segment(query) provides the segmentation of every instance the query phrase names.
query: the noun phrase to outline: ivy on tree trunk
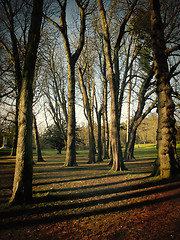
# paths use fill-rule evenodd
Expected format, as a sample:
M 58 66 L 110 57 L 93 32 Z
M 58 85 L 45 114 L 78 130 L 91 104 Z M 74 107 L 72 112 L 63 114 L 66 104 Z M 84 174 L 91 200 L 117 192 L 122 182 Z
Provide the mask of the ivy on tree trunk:
M 162 21 L 160 13 L 160 5 L 159 0 L 149 0 L 149 7 L 151 18 L 151 25 L 152 43 L 153 57 L 155 69 L 156 81 L 156 89 L 158 97 L 158 133 L 157 140 L 158 154 L 158 158 L 156 162 L 154 171 L 153 175 L 159 175 L 159 174 L 163 177 L 169 177 L 179 172 L 179 167 L 177 155 L 176 150 L 176 140 L 175 136 L 176 134 L 174 112 L 175 106 L 172 99 L 172 89 L 170 85 L 170 75 L 168 67 L 167 56 L 165 53 L 166 49 L 166 46 Z

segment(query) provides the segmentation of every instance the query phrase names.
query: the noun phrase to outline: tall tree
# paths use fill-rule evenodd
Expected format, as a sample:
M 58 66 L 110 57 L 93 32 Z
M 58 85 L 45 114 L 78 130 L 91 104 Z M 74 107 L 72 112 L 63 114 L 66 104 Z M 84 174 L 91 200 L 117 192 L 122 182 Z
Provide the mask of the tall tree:
M 36 118 L 34 114 L 33 116 L 33 125 L 34 133 L 34 137 L 36 148 L 37 158 L 37 162 L 45 162 L 45 161 L 42 156 L 40 144 L 39 137 L 38 126 L 37 128 Z
M 154 174 L 157 175 L 159 174 L 163 177 L 169 177 L 179 172 L 180 167 L 178 161 L 176 149 L 176 139 L 175 137 L 176 133 L 175 124 L 174 111 L 175 107 L 172 98 L 172 88 L 170 84 L 170 80 L 173 72 L 169 71 L 166 50 L 166 43 L 164 35 L 164 29 L 161 16 L 160 9 L 160 4 L 159 0 L 149 0 L 149 9 L 151 17 L 151 25 L 152 43 L 153 57 L 155 69 L 156 83 L 156 89 L 158 97 L 158 135 L 157 139 L 158 149 L 158 159 L 156 163 Z
M 96 100 L 95 109 L 97 118 L 98 132 L 98 138 L 97 142 L 98 152 L 97 162 L 103 162 L 102 155 L 102 146 L 101 131 L 101 120 L 103 109 L 103 105 L 101 104 L 98 110 L 97 96 L 96 98 Z
M 80 55 L 84 45 L 86 24 L 85 26 L 85 24 L 87 7 L 88 7 L 89 1 L 87 0 L 86 1 L 76 0 L 76 3 L 79 9 L 80 13 L 80 30 L 79 43 L 77 48 L 73 54 L 72 53 L 69 40 L 68 33 L 66 15 L 67 0 L 62 1 L 58 0 L 57 1 L 57 2 L 61 10 L 60 19 L 60 24 L 59 24 L 52 19 L 48 18 L 50 17 L 45 16 L 48 21 L 50 22 L 60 31 L 63 38 L 64 46 L 66 55 L 68 72 L 68 115 L 67 138 L 67 144 L 66 159 L 65 166 L 75 166 L 77 165 L 76 158 L 75 135 L 75 126 L 76 122 L 75 115 L 75 65 Z
M 121 145 L 120 141 L 119 128 L 118 104 L 119 86 L 119 57 L 118 55 L 120 48 L 121 41 L 123 37 L 125 30 L 126 25 L 128 21 L 137 2 L 137 0 L 134 0 L 130 9 L 124 19 L 121 25 L 115 46 L 114 51 L 114 56 L 112 59 L 112 55 L 111 42 L 108 23 L 104 6 L 102 0 L 97 0 L 99 9 L 102 27 L 102 29 L 104 37 L 104 43 L 106 62 L 107 71 L 107 75 L 110 87 L 111 95 L 111 123 L 110 130 L 111 132 L 110 137 L 112 149 L 112 153 L 113 161 L 112 169 L 116 171 L 122 170 L 126 169 L 125 168 L 123 161 Z
M 33 85 L 35 66 L 38 46 L 40 39 L 40 32 L 42 17 L 43 0 L 33 0 L 33 7 L 31 17 L 31 22 L 29 30 L 28 40 L 27 47 L 24 64 L 22 79 L 22 83 L 20 97 L 19 113 L 18 128 L 19 128 L 18 135 L 18 139 L 15 170 L 13 186 L 13 192 L 9 204 L 13 204 L 25 202 L 26 204 L 32 200 L 32 174 L 33 170 L 32 167 L 33 163 L 32 154 L 32 127 L 33 117 L 32 113 L 33 93 Z
M 95 163 L 95 155 L 96 151 L 95 146 L 95 142 L 94 131 L 92 117 L 92 111 L 91 109 L 89 100 L 86 87 L 84 82 L 83 75 L 84 75 L 81 69 L 81 68 L 78 69 L 79 75 L 79 80 L 81 87 L 83 97 L 83 101 L 84 107 L 86 111 L 87 121 L 88 119 L 89 135 L 89 159 L 88 163 Z

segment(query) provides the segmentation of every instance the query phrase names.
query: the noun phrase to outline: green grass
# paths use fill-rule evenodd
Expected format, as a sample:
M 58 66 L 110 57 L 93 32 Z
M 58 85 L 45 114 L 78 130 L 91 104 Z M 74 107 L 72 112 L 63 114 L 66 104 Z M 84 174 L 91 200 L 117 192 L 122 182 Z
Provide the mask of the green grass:
M 138 144 L 134 146 L 136 147 L 135 148 L 134 153 L 135 157 L 139 158 L 148 157 L 157 157 L 157 152 L 156 145 L 154 144 Z M 57 153 L 58 152 L 54 149 L 42 149 L 42 155 L 50 156 L 51 155 L 56 155 Z M 6 156 L 10 155 L 11 151 L 11 149 L 0 149 L 0 156 Z M 80 154 L 84 155 L 88 155 L 88 150 L 77 150 L 77 153 Z M 179 157 L 180 155 L 180 144 L 177 144 L 177 151 Z M 62 152 L 62 155 L 65 155 L 66 153 L 66 151 L 64 149 Z M 33 150 L 33 154 L 36 155 L 36 150 Z
M 157 157 L 157 152 L 156 145 L 154 144 L 139 144 L 135 145 L 134 153 L 135 157 L 141 158 L 152 157 Z

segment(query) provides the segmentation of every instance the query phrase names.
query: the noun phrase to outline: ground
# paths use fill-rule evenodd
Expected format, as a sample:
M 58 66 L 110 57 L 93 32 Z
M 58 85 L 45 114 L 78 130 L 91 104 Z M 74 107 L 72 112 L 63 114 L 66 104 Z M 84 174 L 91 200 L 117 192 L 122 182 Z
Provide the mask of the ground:
M 170 179 L 164 179 L 149 177 L 152 169 L 155 156 L 148 157 L 148 154 L 140 155 L 135 161 L 125 163 L 129 171 L 121 172 L 113 172 L 108 165 L 109 160 L 104 160 L 104 163 L 87 164 L 87 154 L 77 154 L 78 167 L 63 167 L 65 155 L 60 155 L 44 156 L 46 162 L 34 164 L 33 189 L 33 203 L 28 205 L 11 207 L 7 207 L 7 202 L 11 195 L 15 159 L 12 157 L 0 157 L 0 226 L 1 230 L 0 235 L 0 240 L 13 239 L 32 239 L 49 239 L 53 240 L 58 239 L 68 240 L 81 239 L 94 240 L 98 239 L 119 240 L 129 240 L 133 239 L 152 240 L 180 239 L 180 178 Z

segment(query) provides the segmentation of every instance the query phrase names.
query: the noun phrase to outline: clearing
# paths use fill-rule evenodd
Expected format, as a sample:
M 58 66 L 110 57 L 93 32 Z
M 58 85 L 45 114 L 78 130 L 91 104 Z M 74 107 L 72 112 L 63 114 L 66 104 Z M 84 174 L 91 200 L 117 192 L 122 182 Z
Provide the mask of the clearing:
M 34 164 L 33 187 L 33 203 L 28 205 L 7 207 L 7 202 L 11 195 L 14 170 L 15 161 L 15 157 L 4 156 L 0 156 L 0 240 L 11 239 L 25 240 L 43 239 L 50 240 L 61 239 L 65 240 L 76 239 L 83 240 L 87 239 L 92 240 L 100 239 L 119 240 L 129 240 L 136 239 L 153 240 L 180 239 L 180 177 L 173 179 L 162 179 L 153 177 L 149 177 L 152 171 L 153 165 L 156 155 L 155 146 L 149 145 L 136 147 L 135 152 L 136 160 L 125 163 L 129 171 L 119 172 L 113 172 L 108 165 L 109 160 L 105 160 L 101 163 L 91 164 L 87 164 L 87 152 L 80 152 L 77 156 L 78 167 L 64 167 L 65 154 L 59 155 L 49 155 L 45 153 L 44 158 L 46 162 Z

